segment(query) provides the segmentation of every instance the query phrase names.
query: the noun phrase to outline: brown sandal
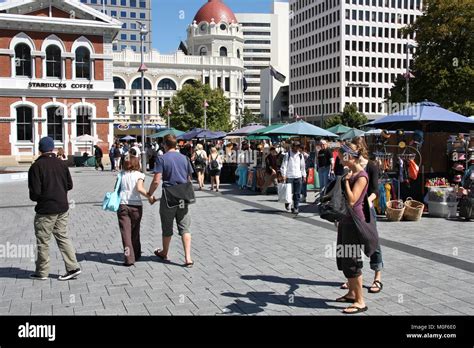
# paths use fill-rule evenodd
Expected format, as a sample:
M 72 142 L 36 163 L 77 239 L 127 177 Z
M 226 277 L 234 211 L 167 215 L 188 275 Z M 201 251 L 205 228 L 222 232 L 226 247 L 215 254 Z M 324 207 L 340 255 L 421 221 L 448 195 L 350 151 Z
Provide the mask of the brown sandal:
M 383 284 L 379 280 L 375 280 L 372 285 L 369 289 L 368 293 L 372 293 L 374 294 L 379 293 L 381 292 L 383 288 Z M 372 288 L 376 288 L 378 290 L 372 290 Z

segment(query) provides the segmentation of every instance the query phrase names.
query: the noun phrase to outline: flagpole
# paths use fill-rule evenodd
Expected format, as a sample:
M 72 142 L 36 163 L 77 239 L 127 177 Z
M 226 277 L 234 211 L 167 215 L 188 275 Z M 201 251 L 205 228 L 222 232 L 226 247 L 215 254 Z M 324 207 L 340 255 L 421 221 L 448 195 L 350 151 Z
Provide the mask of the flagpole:
M 273 125 L 272 124 L 272 106 L 273 88 L 273 78 L 272 69 L 270 66 L 270 74 L 269 79 L 270 77 L 269 88 L 269 109 L 268 107 L 269 113 L 269 126 Z

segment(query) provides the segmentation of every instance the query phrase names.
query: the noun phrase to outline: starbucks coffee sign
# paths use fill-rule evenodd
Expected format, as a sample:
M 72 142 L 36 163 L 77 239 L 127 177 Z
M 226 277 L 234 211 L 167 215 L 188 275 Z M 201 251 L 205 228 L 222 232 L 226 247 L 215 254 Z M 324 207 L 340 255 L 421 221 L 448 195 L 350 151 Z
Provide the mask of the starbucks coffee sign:
M 64 83 L 59 83 L 49 82 L 45 83 L 41 82 L 29 82 L 28 87 L 29 88 L 48 88 L 63 89 L 67 89 L 68 87 L 72 89 L 88 89 L 86 90 L 94 89 L 94 85 L 92 84 Z

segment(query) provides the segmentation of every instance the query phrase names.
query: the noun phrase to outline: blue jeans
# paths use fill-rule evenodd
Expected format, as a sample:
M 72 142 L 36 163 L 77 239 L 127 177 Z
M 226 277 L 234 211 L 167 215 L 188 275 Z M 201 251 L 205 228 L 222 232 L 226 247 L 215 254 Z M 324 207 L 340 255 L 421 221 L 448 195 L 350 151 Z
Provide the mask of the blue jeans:
M 330 166 L 325 166 L 327 167 L 322 167 L 318 168 L 318 173 L 320 188 L 320 190 L 323 190 L 326 186 L 328 182 L 330 170 Z
M 374 254 L 371 255 L 370 260 L 370 267 L 374 272 L 381 271 L 383 268 L 383 262 L 381 248 L 380 243 L 379 243 L 374 253 Z M 376 222 L 377 215 L 374 207 L 371 207 L 371 213 L 375 220 Z
M 298 211 L 300 201 L 302 184 L 302 178 L 288 178 L 288 183 L 292 184 L 293 200 L 293 208 Z

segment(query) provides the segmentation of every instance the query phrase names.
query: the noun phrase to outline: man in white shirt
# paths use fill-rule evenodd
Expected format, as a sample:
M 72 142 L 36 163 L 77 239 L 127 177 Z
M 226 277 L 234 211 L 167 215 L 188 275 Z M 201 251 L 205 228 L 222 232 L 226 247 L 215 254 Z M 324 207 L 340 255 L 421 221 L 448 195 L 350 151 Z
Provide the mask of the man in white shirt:
M 141 154 L 141 150 L 138 143 L 134 143 L 133 147 L 131 148 L 134 149 L 136 153 L 136 157 L 139 157 L 140 159 Z
M 302 185 L 306 183 L 306 174 L 305 161 L 304 156 L 300 153 L 301 146 L 299 142 L 293 142 L 290 150 L 285 156 L 282 163 L 280 171 L 284 181 L 288 183 L 292 184 L 293 200 L 293 205 L 291 208 L 292 213 L 297 214 L 299 213 L 299 206 L 301 194 Z M 289 204 L 285 204 L 285 208 L 289 210 L 291 205 Z

